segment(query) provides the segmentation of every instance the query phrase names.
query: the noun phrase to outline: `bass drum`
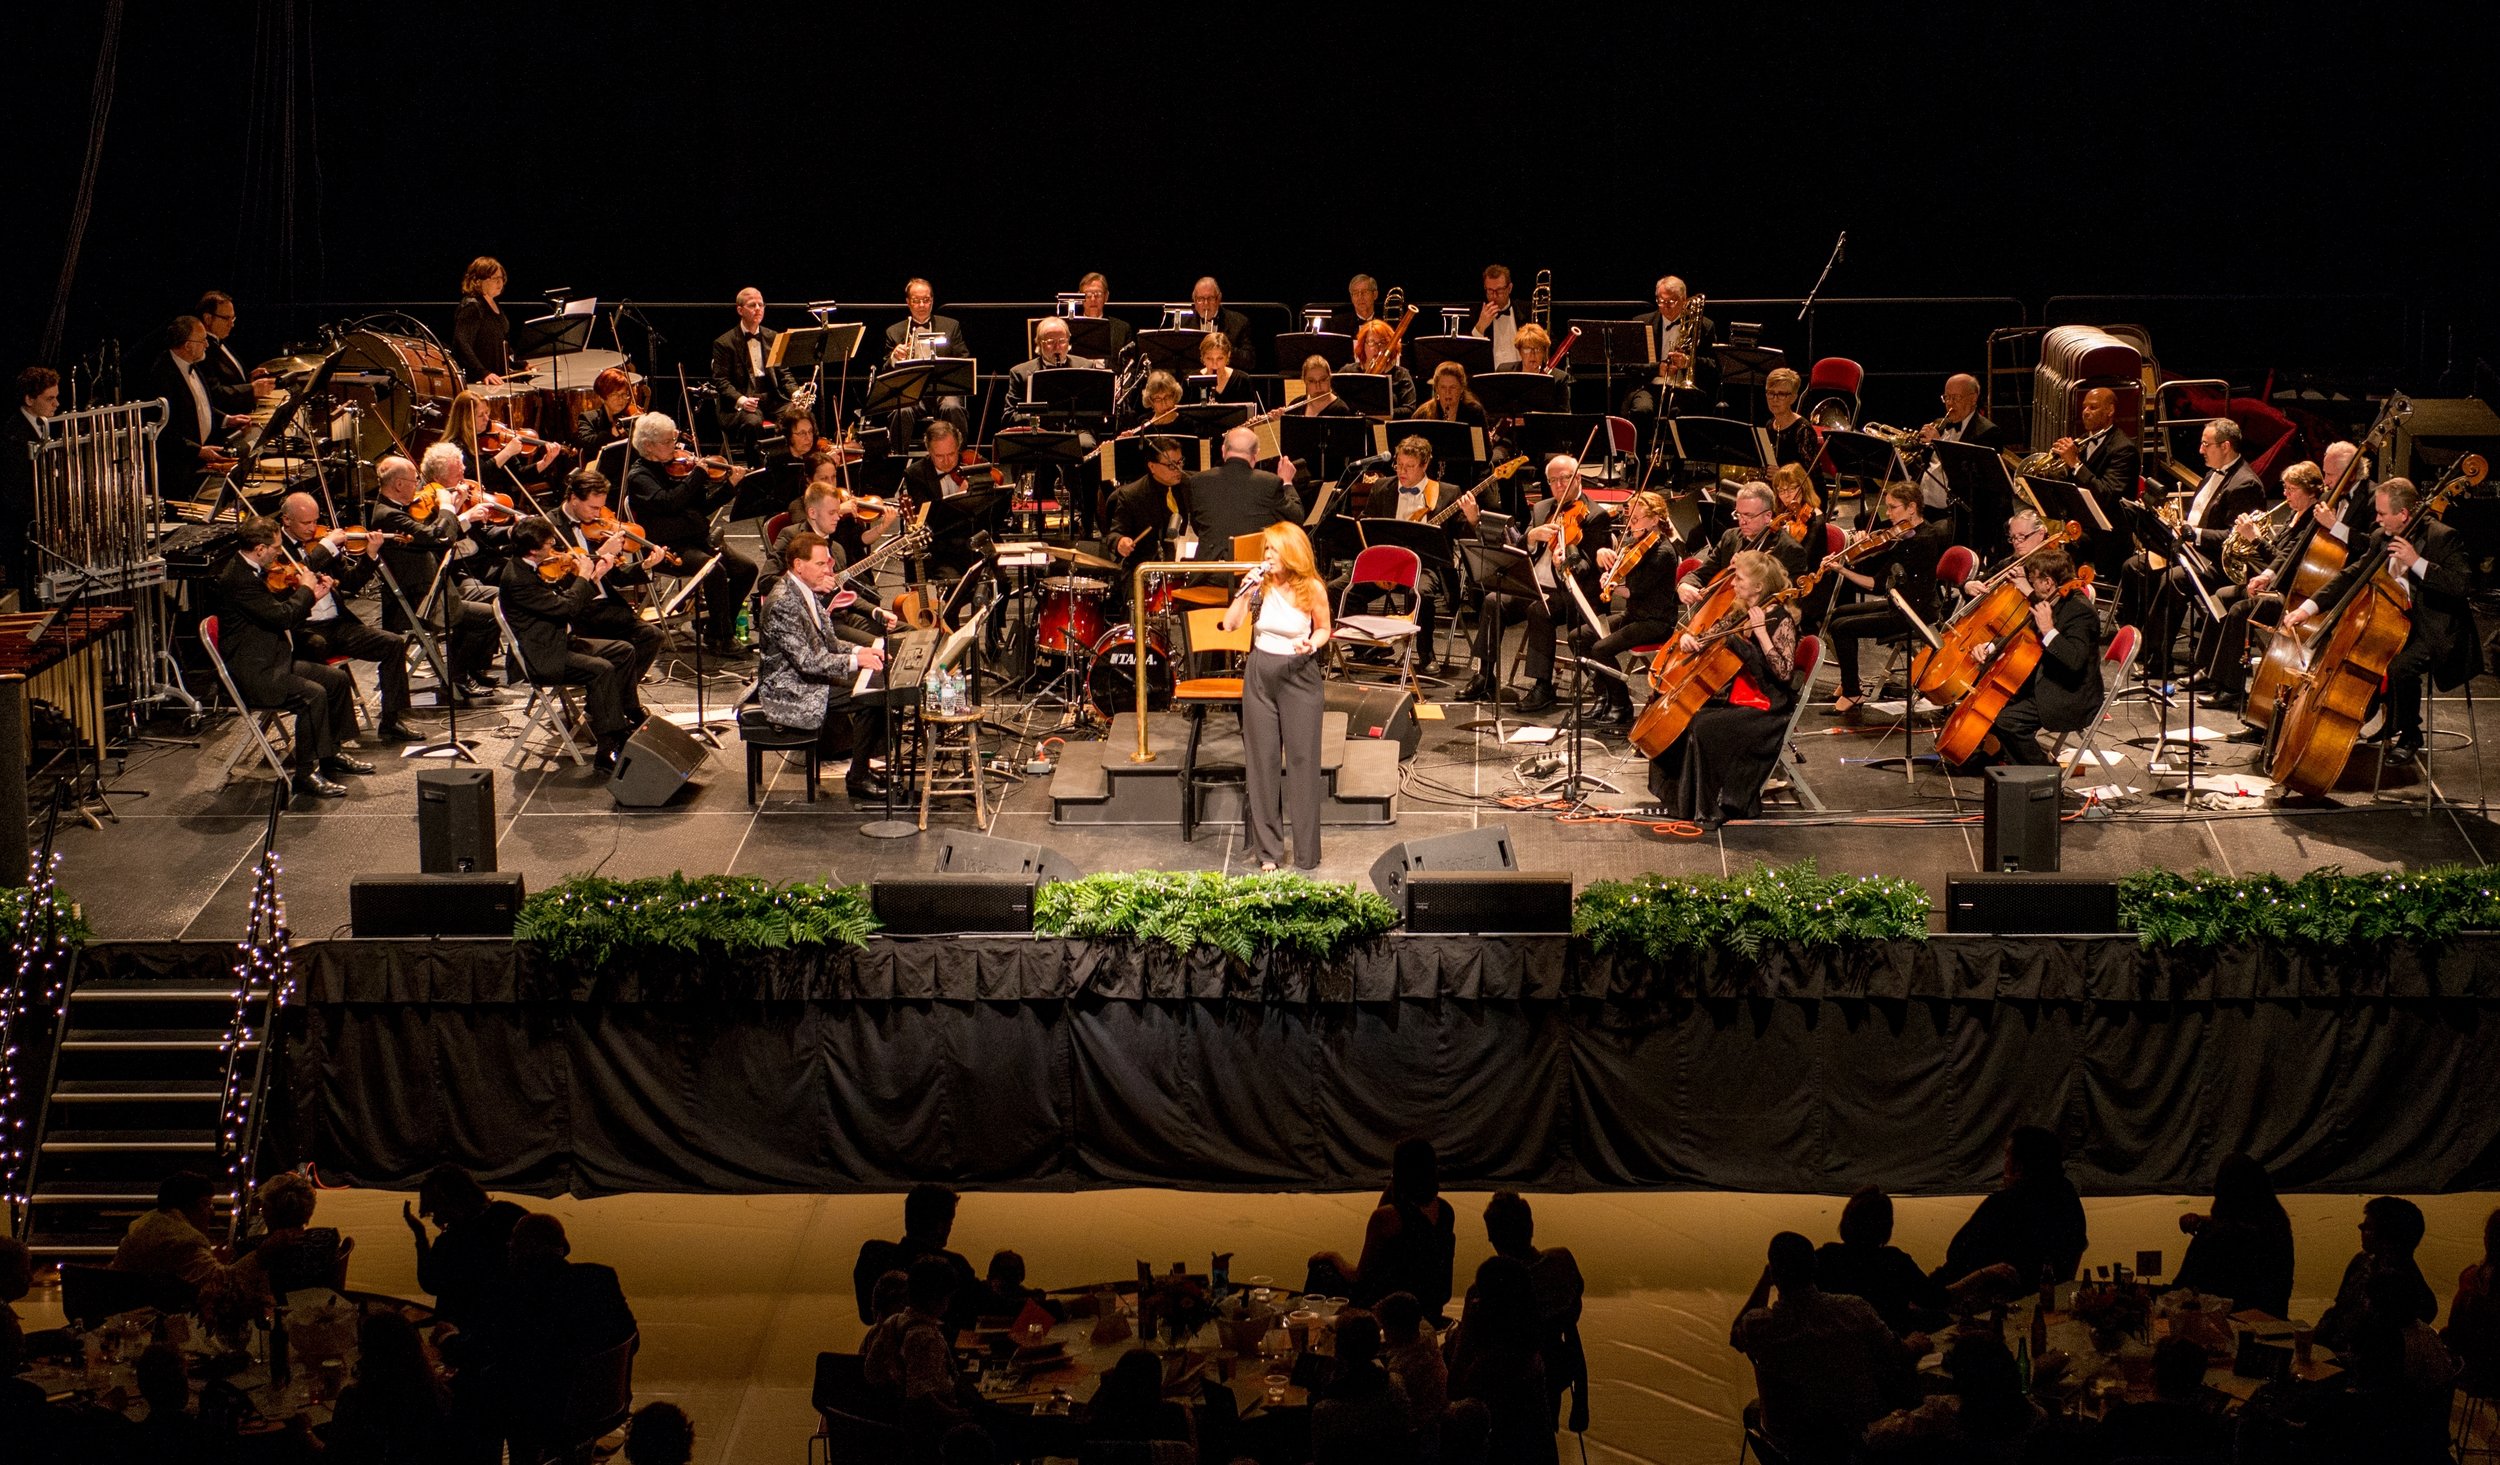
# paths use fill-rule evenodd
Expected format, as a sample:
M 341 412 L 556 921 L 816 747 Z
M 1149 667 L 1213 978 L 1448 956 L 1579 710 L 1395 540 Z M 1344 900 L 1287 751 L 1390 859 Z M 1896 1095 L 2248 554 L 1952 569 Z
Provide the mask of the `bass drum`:
M 1096 712 L 1106 718 L 1135 709 L 1136 700 L 1137 659 L 1140 653 L 1135 628 L 1126 623 L 1111 627 L 1093 647 L 1093 661 L 1088 677 L 1088 699 Z M 1143 646 L 1149 711 L 1167 711 L 1171 703 L 1173 683 L 1169 654 L 1161 639 L 1150 632 Z
M 333 392 L 343 400 L 354 400 L 362 406 L 357 448 L 367 462 L 393 451 L 419 452 L 422 446 L 413 434 L 420 427 L 435 435 L 463 384 L 456 366 L 438 345 L 418 338 L 361 330 L 349 336 L 342 345 L 333 368 Z M 376 378 L 389 377 L 388 386 Z M 420 408 L 440 409 L 421 413 Z

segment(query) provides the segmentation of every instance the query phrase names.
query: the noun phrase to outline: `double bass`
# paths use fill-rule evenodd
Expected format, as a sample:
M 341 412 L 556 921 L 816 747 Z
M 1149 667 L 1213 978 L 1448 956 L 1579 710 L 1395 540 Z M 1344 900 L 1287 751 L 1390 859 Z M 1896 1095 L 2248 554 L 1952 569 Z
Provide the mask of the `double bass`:
M 1918 695 L 1936 706 L 1951 706 L 1969 693 L 1983 667 L 1982 647 L 2004 644 L 2031 616 L 2026 569 L 2032 557 L 2081 537 L 2081 525 L 2070 521 L 2048 525 L 2043 543 L 1991 576 L 1940 633 L 1939 646 L 1920 649 L 1912 663 L 1912 683 Z
M 1630 732 L 1630 741 L 1645 757 L 1658 757 L 1683 736 L 1694 718 L 1744 667 L 1733 642 L 1752 631 L 1748 617 L 1732 625 L 1696 637 L 1702 649 L 1687 652 L 1672 643 L 1662 648 L 1649 673 L 1654 694 Z M 1826 570 L 1818 565 L 1763 602 L 1766 607 L 1790 605 L 1811 591 Z M 1729 613 L 1735 612 L 1731 595 Z
M 2277 634 L 2269 643 L 2252 676 L 2241 716 L 2244 724 L 2262 731 L 2271 728 L 2281 697 L 2300 677 L 2315 639 L 2294 634 Z M 2346 564 L 2347 546 L 2331 534 L 2320 534 L 2313 518 L 2306 527 L 2304 541 L 2295 548 L 2296 563 L 2286 582 L 2269 588 L 2283 596 L 2285 606 L 2297 606 L 2323 589 Z M 2409 417 L 2413 405 L 2403 395 L 2393 395 L 2338 477 L 2321 494 L 2320 503 L 2340 511 L 2368 464 L 2385 446 L 2395 427 Z
M 2323 629 L 2296 680 L 2282 694 L 2265 749 L 2268 776 L 2284 793 L 2319 798 L 2330 792 L 2344 771 L 2389 667 L 2410 635 L 2412 590 L 2384 557 L 2338 605 L 2328 608 Z M 2438 517 L 2453 497 L 2488 474 L 2486 461 L 2469 453 L 2416 508 L 2412 522 Z M 2277 633 L 2277 644 L 2295 640 L 2293 635 Z
M 2031 616 L 2034 599 L 2026 586 L 2021 592 L 2022 620 L 1996 648 L 1967 691 L 1954 705 L 1937 735 L 1936 754 L 1947 765 L 1966 763 L 1992 740 L 1991 731 L 2004 707 L 2019 693 L 2037 667 L 2045 648 Z M 2060 584 L 2050 601 L 2075 593 L 2092 582 L 2092 568 L 2084 565 L 2073 578 Z

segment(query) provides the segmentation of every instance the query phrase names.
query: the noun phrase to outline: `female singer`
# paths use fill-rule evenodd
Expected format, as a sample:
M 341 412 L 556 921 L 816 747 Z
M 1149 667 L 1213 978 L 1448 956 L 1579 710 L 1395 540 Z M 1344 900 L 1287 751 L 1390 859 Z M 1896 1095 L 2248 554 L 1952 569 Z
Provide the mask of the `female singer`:
M 1737 606 L 1718 625 L 1687 630 L 1678 640 L 1687 652 L 1702 650 L 1702 638 L 1722 633 L 1743 664 L 1740 672 L 1696 713 L 1684 734 L 1652 760 L 1648 787 L 1670 817 L 1697 821 L 1706 829 L 1715 829 L 1728 820 L 1759 817 L 1761 785 L 1777 765 L 1793 701 L 1797 626 L 1787 607 L 1766 603 L 1789 584 L 1784 568 L 1766 552 L 1744 550 L 1730 562 Z
M 1295 868 L 1309 872 L 1319 864 L 1322 781 L 1320 738 L 1324 711 L 1322 683 L 1315 653 L 1331 639 L 1330 611 L 1309 541 L 1297 524 L 1277 521 L 1261 530 L 1264 552 L 1261 565 L 1245 577 L 1225 615 L 1222 628 L 1231 632 L 1255 615 L 1256 630 L 1245 668 L 1242 713 L 1245 762 L 1245 799 L 1252 852 L 1264 873 L 1275 871 L 1284 853 L 1283 817 L 1291 820 Z
M 497 385 L 511 368 L 507 344 L 509 324 L 497 303 L 509 280 L 503 267 L 493 257 L 479 256 L 469 264 L 461 284 L 462 300 L 454 316 L 452 350 L 462 374 L 472 384 Z
M 1414 414 L 1418 419 L 1458 422 L 1480 427 L 1487 425 L 1487 415 L 1482 403 L 1469 388 L 1466 368 L 1454 361 L 1445 361 L 1435 369 L 1430 380 L 1432 395 Z
M 1412 416 L 1416 398 L 1415 383 L 1407 368 L 1395 360 L 1390 347 L 1398 339 L 1396 329 L 1385 321 L 1375 319 L 1364 324 L 1356 333 L 1350 369 L 1358 373 L 1386 375 L 1389 379 L 1391 404 L 1390 417 L 1396 419 Z
M 1233 350 L 1230 340 L 1220 331 L 1209 331 L 1202 340 L 1199 349 L 1201 373 L 1191 381 L 1203 391 L 1200 400 L 1212 402 L 1239 402 L 1259 406 L 1259 400 L 1247 376 L 1234 370 L 1231 365 Z
M 1299 403 L 1288 409 L 1290 415 L 1323 417 L 1352 415 L 1352 409 L 1334 396 L 1333 371 L 1325 357 L 1315 354 L 1306 357 L 1299 371 L 1304 393 Z

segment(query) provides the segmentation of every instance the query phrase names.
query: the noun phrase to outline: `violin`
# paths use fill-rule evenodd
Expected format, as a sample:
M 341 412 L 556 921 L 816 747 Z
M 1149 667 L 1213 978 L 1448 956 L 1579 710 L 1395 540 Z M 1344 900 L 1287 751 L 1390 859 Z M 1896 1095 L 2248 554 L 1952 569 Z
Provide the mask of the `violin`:
M 1811 531 L 1815 510 L 1803 503 L 1788 511 L 1782 525 L 1794 543 L 1804 544 Z
M 282 556 L 269 563 L 264 572 L 264 583 L 269 592 L 276 595 L 285 595 L 290 593 L 302 583 L 304 575 L 303 567 L 293 559 Z
M 559 455 L 571 451 L 570 445 L 550 443 L 532 431 L 525 429 L 515 429 L 499 423 L 489 423 L 481 429 L 478 435 L 478 445 L 482 452 L 489 454 L 499 453 L 506 447 L 516 442 L 533 453 L 543 453 L 551 446 L 555 447 Z
M 560 551 L 537 564 L 535 568 L 542 581 L 550 586 L 563 585 L 578 575 L 587 576 L 592 568 L 588 558 L 577 551 Z
M 611 539 L 621 538 L 635 546 L 653 560 L 674 563 L 676 559 L 672 551 L 649 540 L 640 524 L 621 520 L 610 510 L 603 507 L 598 518 L 581 525 L 584 535 L 602 544 Z
M 724 458 L 718 455 L 700 455 L 681 449 L 665 466 L 669 475 L 674 478 L 684 479 L 699 471 L 711 481 L 719 482 L 733 473 L 733 466 Z
M 865 495 L 845 495 L 845 512 L 864 521 L 873 522 L 882 518 L 893 509 L 884 498 Z
M 309 537 L 315 540 L 325 540 L 335 533 L 339 538 L 341 552 L 349 554 L 365 553 L 375 542 L 407 544 L 413 542 L 414 536 L 404 533 L 393 533 L 377 531 L 361 526 L 349 526 L 336 530 L 316 524 Z

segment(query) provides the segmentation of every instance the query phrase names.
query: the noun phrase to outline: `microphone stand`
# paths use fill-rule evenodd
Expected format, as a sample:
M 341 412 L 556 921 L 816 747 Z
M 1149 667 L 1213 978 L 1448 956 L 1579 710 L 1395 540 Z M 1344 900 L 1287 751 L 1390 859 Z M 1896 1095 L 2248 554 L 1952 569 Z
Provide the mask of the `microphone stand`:
M 1819 295 L 1836 265 L 1843 261 L 1846 239 L 1846 230 L 1839 233 L 1832 251 L 1815 283 L 1802 304 L 1797 318 L 1806 324 L 1806 356 L 1809 361 L 1814 360 L 1813 343 L 1813 325 L 1811 314 L 1818 302 Z

